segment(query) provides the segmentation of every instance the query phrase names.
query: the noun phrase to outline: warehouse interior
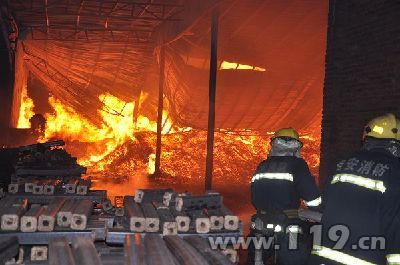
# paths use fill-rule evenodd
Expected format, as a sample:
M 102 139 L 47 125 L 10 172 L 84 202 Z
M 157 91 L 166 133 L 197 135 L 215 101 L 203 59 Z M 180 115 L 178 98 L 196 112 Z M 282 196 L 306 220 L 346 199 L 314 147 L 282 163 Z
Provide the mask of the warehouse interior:
M 45 0 L 13 1 L 1 0 L 0 69 L 0 145 L 11 150 L 36 143 L 62 140 L 66 151 L 86 168 L 94 189 L 106 190 L 110 198 L 132 194 L 136 188 L 172 188 L 181 192 L 187 191 L 199 193 L 210 188 L 221 193 L 227 205 L 243 220 L 245 234 L 249 228 L 249 220 L 254 211 L 250 198 L 250 181 L 257 164 L 266 158 L 273 133 L 279 128 L 292 127 L 299 131 L 303 146 L 302 154 L 322 189 L 327 181 L 333 162 L 346 153 L 359 148 L 363 127 L 370 118 L 390 111 L 399 114 L 399 47 L 395 44 L 400 32 L 400 27 L 396 20 L 400 7 L 391 1 L 289 0 L 134 0 L 99 0 L 71 1 Z M 5 184 L 9 171 L 0 173 Z M 378 52 L 384 46 L 387 53 Z M 370 15 L 373 10 L 381 11 Z
M 216 109 L 215 114 L 215 128 L 214 183 L 223 186 L 226 181 L 239 185 L 248 184 L 255 166 L 266 157 L 270 134 L 280 127 L 291 126 L 301 131 L 306 145 L 304 152 L 312 166 L 314 175 L 318 176 L 320 132 L 328 3 L 324 1 L 299 1 L 149 1 L 120 1 L 85 1 L 79 5 L 73 1 L 68 4 L 61 1 L 48 1 L 47 6 L 41 1 L 32 1 L 29 5 L 12 0 L 3 10 L 5 16 L 9 11 L 15 18 L 9 23 L 17 33 L 12 48 L 14 80 L 8 84 L 9 100 L 3 104 L 3 127 L 11 130 L 2 130 L 4 145 L 13 146 L 32 144 L 36 137 L 27 132 L 32 117 L 37 113 L 45 117 L 46 125 L 40 137 L 42 141 L 61 139 L 67 142 L 66 148 L 95 175 L 100 173 L 101 183 L 117 182 L 116 189 L 120 182 L 144 170 L 152 174 L 155 159 L 160 62 L 160 46 L 165 50 L 161 169 L 167 178 L 166 182 L 197 183 L 202 190 L 204 180 L 208 116 L 208 89 L 210 65 L 211 20 L 213 8 L 219 8 Z

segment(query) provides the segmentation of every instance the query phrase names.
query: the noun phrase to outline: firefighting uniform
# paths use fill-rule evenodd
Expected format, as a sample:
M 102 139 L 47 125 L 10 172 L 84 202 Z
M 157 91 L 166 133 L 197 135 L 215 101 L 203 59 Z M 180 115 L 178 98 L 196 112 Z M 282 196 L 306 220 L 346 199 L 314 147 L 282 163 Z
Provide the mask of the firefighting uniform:
M 333 264 L 365 265 L 378 264 L 400 264 L 400 164 L 398 158 L 385 149 L 378 148 L 369 150 L 361 150 L 346 159 L 342 160 L 337 164 L 335 173 L 328 187 L 326 197 L 324 197 L 325 207 L 322 220 L 322 246 L 314 245 L 309 264 L 322 264 L 326 265 Z M 328 230 L 334 225 L 345 225 L 350 231 L 349 237 L 343 249 L 334 249 L 335 242 L 329 239 Z M 360 249 L 360 237 L 381 237 L 385 237 L 384 250 Z M 372 240 L 367 240 L 361 247 L 372 246 Z
M 304 199 L 306 205 L 310 207 L 318 207 L 322 204 L 320 194 L 313 177 L 310 173 L 306 162 L 301 158 L 294 156 L 272 156 L 260 163 L 252 179 L 251 188 L 252 203 L 257 210 L 257 214 L 263 214 L 268 216 L 266 222 L 272 222 L 265 226 L 272 225 L 276 236 L 278 233 L 278 240 L 277 244 L 281 244 L 279 253 L 277 253 L 278 259 L 284 264 L 301 264 L 300 259 L 307 262 L 311 245 L 307 250 L 305 245 L 300 242 L 303 247 L 296 254 L 294 250 L 287 251 L 287 244 L 288 238 L 284 224 L 278 223 L 274 224 L 274 220 L 283 220 L 281 217 L 284 210 L 293 209 L 297 209 L 300 207 L 301 199 Z M 254 246 L 251 245 L 248 252 L 248 264 L 254 264 Z M 264 252 L 264 260 L 274 254 L 274 250 L 268 250 Z M 249 236 L 253 236 L 256 232 L 252 230 Z M 295 220 L 294 223 L 301 224 L 300 220 Z

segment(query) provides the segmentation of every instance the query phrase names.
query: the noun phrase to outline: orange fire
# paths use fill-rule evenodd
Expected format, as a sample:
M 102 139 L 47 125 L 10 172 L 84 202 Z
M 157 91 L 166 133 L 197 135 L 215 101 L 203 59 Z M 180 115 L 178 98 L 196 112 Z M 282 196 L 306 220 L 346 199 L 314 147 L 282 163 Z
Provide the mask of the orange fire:
M 258 164 L 267 157 L 269 148 L 270 136 L 241 136 L 236 134 L 224 132 L 215 132 L 214 181 L 219 183 L 244 184 L 249 184 L 250 178 Z M 202 183 L 204 179 L 207 135 L 206 131 L 194 129 L 186 132 L 180 132 L 164 135 L 162 140 L 161 168 L 164 173 L 165 181 L 170 184 L 195 183 Z M 104 182 L 109 182 L 116 181 L 124 177 L 137 176 L 137 168 L 148 169 L 149 174 L 154 172 L 154 154 L 156 138 L 156 134 L 152 132 L 143 132 L 137 135 L 137 141 L 133 141 L 129 140 L 120 146 L 108 157 L 112 162 L 108 164 L 105 170 L 107 176 L 100 181 Z M 319 159 L 319 139 L 302 138 L 304 145 L 302 152 L 303 156 L 307 161 L 310 167 L 311 172 L 316 176 L 318 175 Z M 117 178 L 110 178 L 110 174 L 114 175 Z
M 222 61 L 221 65 L 220 66 L 220 70 L 251 70 L 255 71 L 264 72 L 266 71 L 266 69 L 261 67 L 249 65 L 237 63 L 235 62 Z
M 55 109 L 53 113 L 46 114 L 47 121 L 44 140 L 48 140 L 54 138 L 60 138 L 66 140 L 72 146 L 78 142 L 85 143 L 86 154 L 79 154 L 79 163 L 89 167 L 96 171 L 104 170 L 104 167 L 112 162 L 113 158 L 113 152 L 124 143 L 128 141 L 136 141 L 135 134 L 143 131 L 156 132 L 157 128 L 157 123 L 144 116 L 140 115 L 134 125 L 133 112 L 136 102 L 125 102 L 116 97 L 109 94 L 101 94 L 98 99 L 103 103 L 103 108 L 98 112 L 103 121 L 101 128 L 98 128 L 82 117 L 71 108 L 63 104 L 58 100 L 53 97 L 49 97 L 49 104 Z M 168 114 L 165 110 L 163 113 L 163 134 L 172 133 L 177 129 L 172 127 L 172 121 L 168 118 Z
M 91 177 L 94 189 L 106 189 L 110 200 L 117 196 L 130 195 L 135 188 L 173 187 L 179 191 L 199 192 L 203 189 L 205 166 L 207 131 L 188 128 L 177 128 L 168 117 L 168 111 L 163 112 L 164 124 L 162 143 L 161 163 L 162 177 L 154 181 L 146 176 L 155 172 L 156 122 L 144 116 L 139 116 L 134 124 L 133 111 L 135 105 L 143 102 L 125 102 L 110 94 L 103 94 L 98 97 L 103 106 L 98 112 L 104 124 L 99 128 L 92 124 L 78 113 L 55 98 L 50 96 L 49 102 L 53 109 L 52 113 L 46 113 L 47 124 L 43 141 L 54 139 L 63 139 L 66 143 L 66 150 L 78 158 L 78 162 L 88 167 L 88 172 Z M 266 132 L 262 135 L 250 130 L 245 130 L 238 132 L 222 131 L 215 132 L 213 184 L 214 188 L 224 193 L 224 200 L 239 213 L 244 220 L 249 219 L 253 211 L 250 201 L 249 187 L 251 176 L 259 163 L 266 158 L 269 148 L 269 144 L 274 132 Z M 320 145 L 319 128 L 315 128 L 306 135 L 304 131 L 301 137 L 303 144 L 302 155 L 308 163 L 311 172 L 314 176 L 318 176 L 319 163 L 319 149 Z M 33 102 L 27 96 L 22 99 L 22 106 L 33 106 Z M 236 204 L 239 197 L 243 204 Z M 21 109 L 31 109 L 31 107 L 22 107 Z M 147 97 L 143 94 L 142 99 Z
M 109 94 L 99 95 L 99 101 L 103 103 L 103 108 L 98 110 L 103 123 L 99 129 L 72 109 L 64 105 L 52 96 L 48 101 L 55 111 L 46 115 L 47 123 L 45 135 L 46 140 L 57 138 L 63 139 L 67 143 L 66 149 L 78 158 L 78 162 L 88 167 L 90 174 L 95 176 L 99 182 L 96 187 L 100 188 L 109 187 L 109 190 L 113 190 L 112 182 L 119 188 L 122 182 L 127 183 L 136 177 L 154 173 L 156 133 L 157 123 L 145 116 L 139 116 L 135 125 L 132 113 L 136 102 L 125 102 L 116 97 Z M 197 183 L 204 179 L 207 132 L 202 130 L 175 127 L 168 117 L 168 112 L 164 111 L 163 116 L 165 125 L 163 129 L 161 162 L 163 174 L 167 183 Z M 238 133 L 227 131 L 215 132 L 214 181 L 222 183 L 229 181 L 228 183 L 247 184 L 258 163 L 265 159 L 268 152 L 270 139 L 274 132 L 268 132 L 263 135 L 259 135 L 249 130 Z M 318 175 L 319 159 L 319 144 L 320 140 L 317 134 L 308 134 L 301 137 L 304 144 L 302 152 L 303 156 L 307 161 L 313 174 Z M 121 190 L 116 187 L 114 191 Z
M 21 95 L 21 102 L 17 127 L 18 128 L 29 128 L 31 127 L 29 119 L 36 113 L 33 112 L 34 106 L 33 100 L 28 96 L 27 89 L 26 85 L 25 85 L 22 90 Z

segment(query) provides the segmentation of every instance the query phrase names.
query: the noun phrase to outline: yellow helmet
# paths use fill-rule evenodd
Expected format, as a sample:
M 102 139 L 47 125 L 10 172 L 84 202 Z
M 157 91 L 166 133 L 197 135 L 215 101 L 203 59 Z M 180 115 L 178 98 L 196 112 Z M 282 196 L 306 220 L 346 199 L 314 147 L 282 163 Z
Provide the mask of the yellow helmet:
M 397 135 L 396 140 L 399 140 L 400 142 L 400 120 L 398 119 L 396 119 L 396 121 Z
M 284 128 L 275 132 L 274 137 L 274 138 L 281 137 L 287 137 L 295 139 L 299 141 L 299 135 L 297 131 L 292 128 Z
M 368 136 L 371 137 L 383 139 L 399 139 L 400 137 L 400 132 L 398 133 L 399 129 L 399 125 L 396 118 L 394 114 L 390 113 L 375 118 L 370 121 L 365 128 L 364 137 L 364 138 Z

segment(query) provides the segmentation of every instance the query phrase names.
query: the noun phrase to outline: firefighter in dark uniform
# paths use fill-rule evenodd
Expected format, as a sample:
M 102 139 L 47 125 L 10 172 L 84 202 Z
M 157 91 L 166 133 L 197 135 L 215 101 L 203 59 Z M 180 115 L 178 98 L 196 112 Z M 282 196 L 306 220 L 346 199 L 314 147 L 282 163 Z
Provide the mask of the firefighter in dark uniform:
M 298 238 L 305 236 L 305 231 L 302 231 L 303 224 L 295 214 L 301 205 L 301 198 L 308 207 L 319 207 L 321 204 L 321 198 L 314 179 L 309 170 L 307 163 L 301 158 L 300 151 L 302 144 L 296 131 L 290 127 L 277 131 L 271 141 L 271 149 L 266 160 L 260 163 L 253 176 L 251 186 L 251 191 L 252 203 L 258 212 L 252 218 L 250 236 L 258 238 L 274 238 L 274 243 L 266 249 L 264 247 L 256 249 L 255 244 L 251 244 L 248 251 L 248 264 L 265 264 L 269 258 L 274 257 L 276 262 L 280 264 L 293 264 L 298 265 L 305 264 L 308 260 L 311 249 L 311 242 L 307 242 Z M 299 239 L 294 243 L 298 245 L 296 250 L 288 250 L 289 239 L 292 235 Z M 279 245 L 280 250 L 275 249 Z
M 400 137 L 399 124 L 394 114 L 387 114 L 371 120 L 365 128 L 364 141 L 361 149 L 337 163 L 335 171 L 324 198 L 325 206 L 322 221 L 322 240 L 314 241 L 313 249 L 309 264 L 352 264 L 362 265 L 383 264 L 400 264 L 400 165 L 399 161 L 400 153 Z

